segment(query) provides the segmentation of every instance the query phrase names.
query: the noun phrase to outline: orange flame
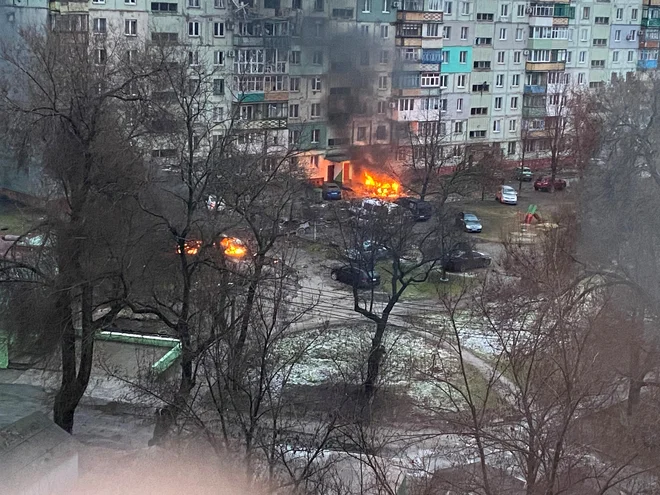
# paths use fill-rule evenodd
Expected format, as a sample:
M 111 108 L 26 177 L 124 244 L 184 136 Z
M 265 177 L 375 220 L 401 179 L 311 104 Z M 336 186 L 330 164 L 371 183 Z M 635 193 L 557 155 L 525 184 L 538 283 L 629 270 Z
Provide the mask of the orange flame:
M 395 181 L 388 179 L 383 181 L 376 179 L 370 174 L 365 172 L 364 184 L 367 190 L 368 194 L 378 197 L 386 198 L 389 197 L 397 197 L 399 194 L 400 185 Z
M 198 240 L 187 240 L 184 244 L 184 250 L 187 255 L 193 256 L 198 254 L 202 246 L 202 242 Z M 177 254 L 181 254 L 181 250 L 178 245 L 176 249 Z
M 247 253 L 247 249 L 241 240 L 237 238 L 229 237 L 225 237 L 220 240 L 220 245 L 224 250 L 224 255 L 235 258 L 243 258 Z

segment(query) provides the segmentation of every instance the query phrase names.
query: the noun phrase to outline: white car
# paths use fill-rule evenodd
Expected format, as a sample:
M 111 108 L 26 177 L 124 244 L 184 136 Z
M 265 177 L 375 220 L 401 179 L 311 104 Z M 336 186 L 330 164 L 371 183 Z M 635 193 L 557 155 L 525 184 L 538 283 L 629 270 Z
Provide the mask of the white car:
M 496 195 L 496 200 L 503 204 L 516 205 L 517 203 L 517 192 L 512 187 L 503 185 L 499 187 Z

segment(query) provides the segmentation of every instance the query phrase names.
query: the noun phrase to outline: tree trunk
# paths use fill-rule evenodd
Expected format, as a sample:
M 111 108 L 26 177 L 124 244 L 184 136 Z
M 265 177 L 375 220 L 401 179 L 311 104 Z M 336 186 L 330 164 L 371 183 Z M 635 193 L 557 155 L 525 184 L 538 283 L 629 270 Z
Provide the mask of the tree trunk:
M 377 323 L 376 331 L 372 340 L 372 345 L 368 359 L 367 376 L 364 385 L 364 391 L 365 397 L 368 401 L 372 401 L 375 391 L 375 386 L 379 376 L 380 368 L 385 352 L 382 342 L 387 322 L 382 320 Z

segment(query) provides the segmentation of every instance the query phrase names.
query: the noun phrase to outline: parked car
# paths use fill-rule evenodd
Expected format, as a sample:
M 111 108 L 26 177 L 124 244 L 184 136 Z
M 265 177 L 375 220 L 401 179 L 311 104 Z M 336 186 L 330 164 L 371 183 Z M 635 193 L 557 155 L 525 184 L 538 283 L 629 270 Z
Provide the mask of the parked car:
M 534 183 L 534 190 L 539 191 L 549 192 L 551 188 L 551 176 L 540 176 Z M 567 182 L 563 179 L 555 178 L 554 183 L 554 189 L 558 191 L 566 188 Z
M 514 171 L 514 176 L 515 180 L 522 181 L 531 181 L 533 177 L 533 175 L 532 170 L 528 167 L 516 167 Z
M 471 233 L 480 233 L 482 230 L 482 225 L 480 221 L 477 216 L 471 213 L 464 212 L 460 212 L 457 219 L 457 225 L 466 232 Z
M 353 248 L 345 249 L 346 256 L 350 261 L 365 262 L 363 261 L 371 262 L 386 258 L 387 258 L 388 254 L 387 248 L 369 240 L 367 240 Z
M 357 288 L 371 288 L 380 285 L 380 275 L 376 272 L 372 270 L 367 270 L 358 266 L 348 265 L 336 267 L 331 270 L 331 278 L 334 280 L 339 281 Z
M 400 206 L 409 210 L 417 221 L 425 221 L 432 217 L 432 206 L 429 202 L 415 198 L 409 197 L 401 197 L 395 200 L 395 204 Z
M 330 182 L 324 182 L 322 188 L 322 198 L 325 200 L 338 200 L 342 199 L 342 193 L 341 189 L 338 184 Z
M 445 269 L 450 272 L 461 272 L 474 269 L 485 268 L 491 264 L 491 257 L 484 253 L 472 249 L 466 246 L 459 246 L 450 254 L 448 259 L 445 264 Z
M 379 218 L 383 219 L 393 211 L 399 207 L 397 204 L 380 199 L 372 198 L 367 198 L 353 202 L 349 208 L 350 213 L 353 217 L 351 221 L 359 226 L 363 226 L 368 224 L 372 220 Z
M 517 203 L 517 192 L 510 186 L 503 185 L 499 187 L 496 196 L 496 200 L 503 204 L 516 205 Z

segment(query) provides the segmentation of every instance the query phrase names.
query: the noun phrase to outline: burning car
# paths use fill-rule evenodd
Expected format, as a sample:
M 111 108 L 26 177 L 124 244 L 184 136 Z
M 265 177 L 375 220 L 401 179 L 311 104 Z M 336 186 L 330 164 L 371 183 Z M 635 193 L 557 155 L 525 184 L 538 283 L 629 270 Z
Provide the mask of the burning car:
M 222 235 L 219 241 L 213 243 L 213 247 L 221 251 L 227 259 L 235 262 L 242 261 L 245 259 L 248 253 L 248 249 L 245 243 L 241 240 L 235 237 L 227 236 Z M 196 256 L 201 252 L 204 245 L 202 241 L 197 239 L 189 239 L 184 242 L 184 251 L 187 256 Z M 176 246 L 176 254 L 181 254 L 181 250 L 180 246 Z

